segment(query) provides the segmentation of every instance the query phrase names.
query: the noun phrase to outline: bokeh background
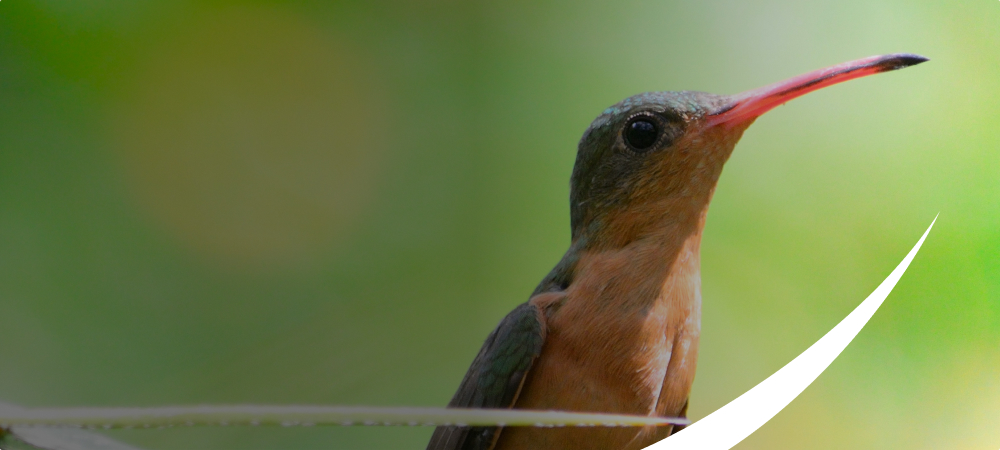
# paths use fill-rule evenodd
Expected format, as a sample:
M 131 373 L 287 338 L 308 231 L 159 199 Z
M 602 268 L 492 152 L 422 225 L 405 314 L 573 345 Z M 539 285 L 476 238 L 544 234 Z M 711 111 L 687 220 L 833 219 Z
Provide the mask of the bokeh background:
M 691 417 L 703 417 L 773 373 L 840 321 L 896 266 L 938 212 L 941 216 L 927 243 L 884 306 L 841 357 L 795 402 L 737 448 L 997 449 L 1000 443 L 1000 8 L 996 1 L 954 2 L 902 1 L 520 1 L 218 2 L 107 0 L 4 0 L 0 13 L 0 399 L 25 405 L 130 406 L 207 403 L 341 404 L 441 406 L 447 402 L 484 338 L 505 313 L 522 302 L 569 245 L 568 182 L 577 140 L 590 121 L 607 106 L 639 91 L 688 89 L 730 94 L 846 60 L 894 51 L 930 56 L 930 63 L 825 89 L 778 108 L 751 126 L 728 164 L 711 208 L 703 245 L 704 319 L 698 375 L 692 396 Z M 111 432 L 113 437 L 151 449 L 421 449 L 430 428 L 328 428 L 286 429 L 187 429 Z

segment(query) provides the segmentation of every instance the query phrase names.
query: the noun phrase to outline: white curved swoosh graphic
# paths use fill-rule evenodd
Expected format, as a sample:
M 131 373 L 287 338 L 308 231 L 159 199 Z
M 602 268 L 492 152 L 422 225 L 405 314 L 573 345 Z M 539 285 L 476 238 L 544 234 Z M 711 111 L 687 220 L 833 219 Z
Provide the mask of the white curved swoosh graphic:
M 785 366 L 750 390 L 726 405 L 674 435 L 648 447 L 647 450 L 728 450 L 754 432 L 784 408 L 812 383 L 841 353 L 866 324 L 886 298 L 901 277 L 916 254 L 936 221 L 937 216 L 920 239 L 903 260 L 877 288 L 851 313 L 818 341 Z

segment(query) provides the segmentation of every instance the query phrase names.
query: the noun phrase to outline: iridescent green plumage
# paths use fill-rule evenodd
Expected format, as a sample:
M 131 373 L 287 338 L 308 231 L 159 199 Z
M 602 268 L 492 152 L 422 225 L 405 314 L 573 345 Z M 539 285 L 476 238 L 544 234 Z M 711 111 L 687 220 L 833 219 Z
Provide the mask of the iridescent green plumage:
M 545 336 L 544 320 L 538 308 L 525 302 L 507 315 L 489 336 L 469 369 L 458 390 L 449 404 L 450 407 L 509 408 L 513 406 L 526 375 L 541 351 Z M 491 447 L 499 427 L 451 427 L 437 427 L 428 445 L 428 450 L 483 450 Z

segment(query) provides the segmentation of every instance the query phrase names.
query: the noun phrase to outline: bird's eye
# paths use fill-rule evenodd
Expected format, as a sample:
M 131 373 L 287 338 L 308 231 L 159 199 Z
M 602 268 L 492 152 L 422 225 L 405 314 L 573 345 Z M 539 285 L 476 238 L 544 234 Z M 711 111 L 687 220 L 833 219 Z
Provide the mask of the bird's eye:
M 657 142 L 660 132 L 659 126 L 653 120 L 644 117 L 640 117 L 629 122 L 626 126 L 623 135 L 625 142 L 633 149 L 639 151 L 644 151 L 649 149 Z

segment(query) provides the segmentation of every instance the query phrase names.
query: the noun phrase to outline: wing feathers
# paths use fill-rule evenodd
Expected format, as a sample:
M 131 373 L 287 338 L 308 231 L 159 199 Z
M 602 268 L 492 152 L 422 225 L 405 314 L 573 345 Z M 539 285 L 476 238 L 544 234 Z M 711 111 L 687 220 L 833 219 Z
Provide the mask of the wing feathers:
M 528 302 L 519 306 L 506 316 L 487 338 L 449 405 L 453 407 L 507 408 L 513 407 L 531 365 L 541 352 L 545 337 L 544 315 L 536 306 Z M 450 426 L 436 428 L 428 445 L 427 450 L 487 450 L 493 447 L 500 427 L 462 427 Z

